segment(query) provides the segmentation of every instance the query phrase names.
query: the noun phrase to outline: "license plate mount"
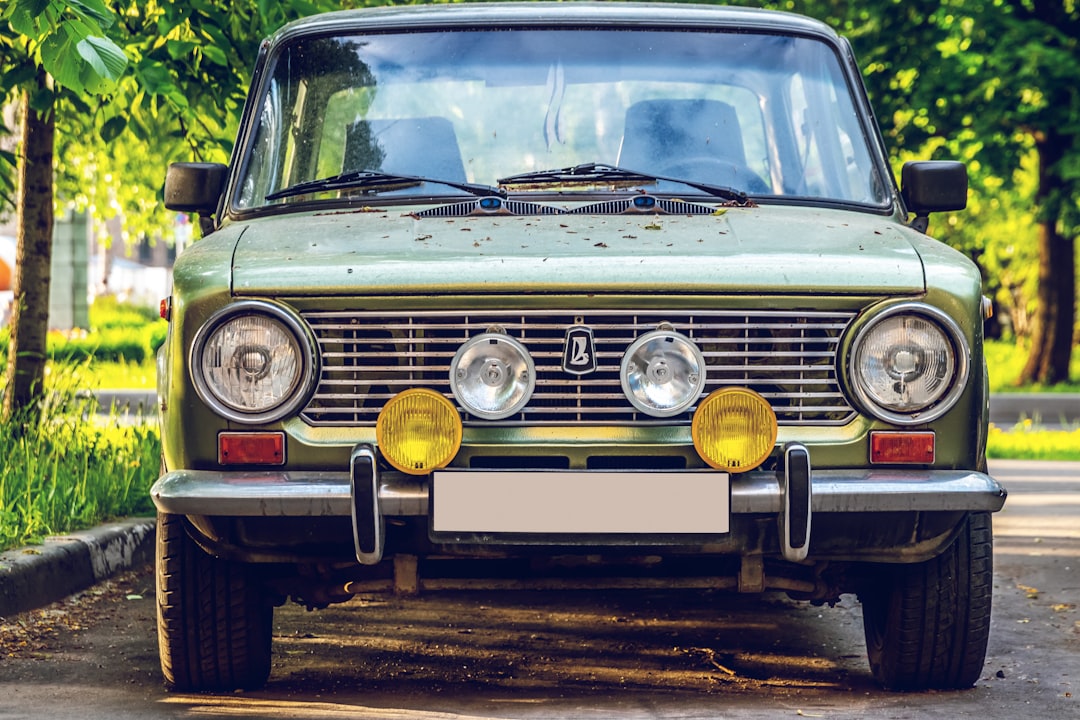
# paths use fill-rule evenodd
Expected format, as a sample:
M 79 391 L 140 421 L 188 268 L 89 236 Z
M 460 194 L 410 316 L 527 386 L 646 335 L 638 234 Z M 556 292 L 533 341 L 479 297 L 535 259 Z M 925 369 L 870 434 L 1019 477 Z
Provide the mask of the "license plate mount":
M 435 535 L 453 534 L 576 535 L 713 535 L 730 533 L 730 475 L 717 472 L 584 472 L 460 471 L 436 471 L 432 481 L 432 530 Z

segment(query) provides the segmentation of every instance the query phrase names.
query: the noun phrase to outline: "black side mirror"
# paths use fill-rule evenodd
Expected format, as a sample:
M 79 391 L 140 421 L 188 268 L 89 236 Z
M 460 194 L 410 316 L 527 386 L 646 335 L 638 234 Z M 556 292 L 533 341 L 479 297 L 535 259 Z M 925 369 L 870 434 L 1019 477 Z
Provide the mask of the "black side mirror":
M 901 186 L 901 194 L 908 210 L 917 216 L 912 225 L 925 232 L 928 215 L 933 212 L 962 210 L 966 208 L 968 183 L 966 167 L 962 163 L 951 161 L 918 161 L 905 163 L 902 169 Z
M 206 216 L 216 213 L 226 181 L 228 169 L 226 165 L 215 163 L 182 162 L 170 164 L 166 177 L 164 191 L 164 202 L 167 209 L 183 212 L 194 212 Z

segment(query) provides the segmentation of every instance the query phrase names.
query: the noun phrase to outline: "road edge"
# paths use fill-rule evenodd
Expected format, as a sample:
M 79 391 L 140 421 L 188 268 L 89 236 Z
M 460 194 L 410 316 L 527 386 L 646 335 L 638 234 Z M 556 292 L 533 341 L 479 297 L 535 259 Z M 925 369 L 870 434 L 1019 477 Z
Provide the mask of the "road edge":
M 0 619 L 45 606 L 86 589 L 116 574 L 153 560 L 156 522 L 154 518 L 132 518 L 102 525 L 89 530 L 45 538 L 43 545 L 18 548 L 0 553 Z M 989 463 L 991 475 L 995 466 L 1005 469 L 1010 463 L 1031 462 L 1026 460 L 1009 460 L 991 459 Z M 1080 463 L 1060 463 L 1080 467 Z
M 0 617 L 8 617 L 50 604 L 94 585 L 121 572 L 151 561 L 153 557 L 156 521 L 152 518 L 131 518 L 101 525 L 89 530 L 48 537 L 42 545 L 19 548 L 0 553 Z

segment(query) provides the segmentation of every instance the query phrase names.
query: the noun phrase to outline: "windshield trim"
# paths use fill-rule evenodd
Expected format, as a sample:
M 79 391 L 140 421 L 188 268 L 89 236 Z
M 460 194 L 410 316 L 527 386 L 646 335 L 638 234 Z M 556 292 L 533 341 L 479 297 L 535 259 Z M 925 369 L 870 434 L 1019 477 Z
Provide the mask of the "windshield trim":
M 229 214 L 229 221 L 245 221 L 260 218 L 303 213 L 332 214 L 387 212 L 404 208 L 449 206 L 477 198 L 466 193 L 385 196 L 363 196 L 325 200 L 298 200 L 287 203 L 248 208 Z M 829 200 L 813 197 L 763 195 L 751 196 L 752 205 L 746 206 L 735 205 L 728 201 L 701 192 L 683 193 L 659 192 L 649 189 L 648 194 L 658 199 L 671 200 L 682 200 L 721 209 L 735 208 L 796 207 L 842 210 L 886 217 L 896 214 L 896 208 L 848 201 Z M 500 198 L 505 201 L 521 201 L 566 210 L 595 203 L 637 197 L 641 195 L 641 190 L 621 190 L 600 192 L 593 189 L 570 192 L 546 189 L 541 191 L 511 192 Z
M 517 17 L 483 16 L 480 28 L 470 23 L 468 14 L 453 6 L 439 6 L 421 14 L 423 21 L 417 23 L 411 8 L 386 8 L 389 21 L 378 10 L 340 11 L 291 23 L 262 44 L 252 84 L 259 92 L 250 94 L 242 115 L 239 138 L 232 151 L 229 178 L 222 204 L 223 216 L 238 220 L 310 210 L 311 206 L 343 209 L 355 206 L 356 202 L 341 199 L 263 204 L 255 207 L 238 206 L 238 186 L 250 163 L 259 113 L 269 91 L 273 68 L 283 52 L 295 41 L 327 37 L 411 34 L 422 33 L 514 30 L 513 31 L 587 30 L 738 33 L 811 39 L 821 42 L 834 54 L 872 163 L 883 186 L 881 203 L 861 202 L 814 196 L 747 194 L 756 204 L 808 206 L 849 209 L 883 215 L 905 213 L 893 171 L 885 159 L 885 146 L 848 42 L 823 24 L 796 15 L 748 8 L 726 8 L 726 10 L 753 10 L 738 23 L 709 9 L 691 23 L 682 17 L 627 21 L 618 13 L 615 20 L 602 11 L 586 21 L 574 13 L 537 19 L 535 12 Z M 361 197 L 367 206 L 435 204 L 469 197 L 465 194 L 382 195 Z M 535 199 L 549 197 L 576 202 L 580 199 L 618 197 L 619 189 L 599 194 L 595 189 L 570 194 L 564 189 L 554 193 L 536 189 L 526 192 L 508 192 L 507 197 Z M 659 196 L 719 199 L 689 187 L 682 193 L 648 191 Z M 782 16 L 791 22 L 777 26 L 773 16 Z M 559 4 L 559 12 L 570 6 Z M 315 21 L 330 15 L 326 22 Z

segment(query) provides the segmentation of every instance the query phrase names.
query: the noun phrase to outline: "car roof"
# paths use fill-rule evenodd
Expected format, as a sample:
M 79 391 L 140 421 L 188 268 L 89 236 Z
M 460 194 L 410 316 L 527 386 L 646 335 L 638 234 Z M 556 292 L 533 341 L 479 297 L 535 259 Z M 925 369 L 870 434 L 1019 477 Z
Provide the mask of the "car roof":
M 784 34 L 809 35 L 836 42 L 839 36 L 824 23 L 802 15 L 754 8 L 666 3 L 608 2 L 513 2 L 509 3 L 478 3 L 396 6 L 329 12 L 295 21 L 282 28 L 272 39 L 275 44 L 297 35 L 347 33 L 362 30 L 421 30 L 438 28 L 483 29 L 495 26 L 510 27 L 572 27 L 591 26 L 654 29 L 695 27 L 703 29 L 722 29 L 750 32 L 776 32 Z

